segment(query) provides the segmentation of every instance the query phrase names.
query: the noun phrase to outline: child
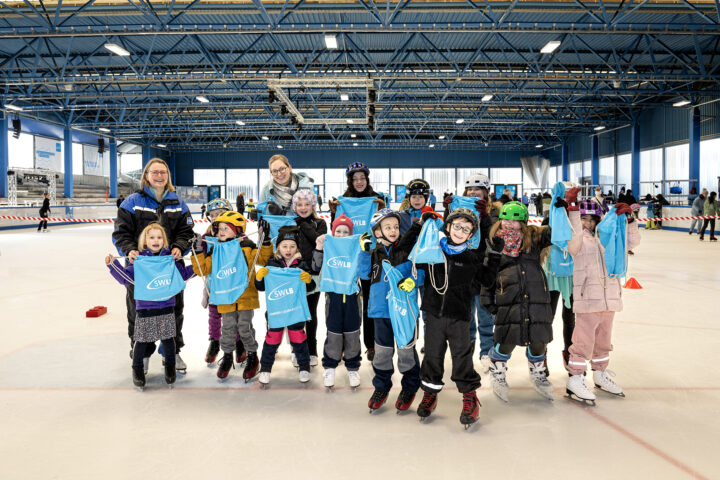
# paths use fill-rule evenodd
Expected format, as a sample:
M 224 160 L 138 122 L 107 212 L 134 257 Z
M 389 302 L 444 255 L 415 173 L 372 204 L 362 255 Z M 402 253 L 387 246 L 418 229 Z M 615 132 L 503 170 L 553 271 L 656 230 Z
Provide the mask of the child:
M 592 200 L 577 203 L 577 188 L 566 193 L 566 200 L 558 199 L 555 205 L 567 208 L 570 221 L 573 228 L 573 236 L 568 245 L 568 250 L 573 257 L 573 279 L 574 299 L 573 308 L 576 318 L 568 366 L 570 377 L 567 382 L 567 394 L 585 403 L 594 404 L 595 396 L 587 387 L 584 381 L 586 362 L 590 360 L 593 373 L 593 380 L 596 387 L 618 396 L 624 396 L 622 388 L 609 378 L 606 368 L 609 362 L 609 353 L 612 349 L 611 336 L 613 319 L 616 312 L 622 311 L 622 289 L 618 278 L 610 278 L 605 267 L 605 249 L 600 242 L 597 232 L 597 226 L 603 214 L 601 207 Z M 617 215 L 627 215 L 627 248 L 633 248 L 640 243 L 640 234 L 631 209 L 627 204 L 619 203 L 614 206 Z
M 311 265 L 313 258 L 313 252 L 318 237 L 327 233 L 327 226 L 324 220 L 320 219 L 315 212 L 317 201 L 315 194 L 309 189 L 300 189 L 292 196 L 292 207 L 297 216 L 295 220 L 300 232 L 298 248 L 302 256 L 302 264 Z M 310 366 L 318 366 L 317 339 L 317 309 L 321 292 L 317 289 L 317 276 L 314 280 L 316 284 L 316 288 L 308 291 L 307 300 L 311 318 L 306 324 L 307 341 L 310 358 Z M 298 362 L 293 357 L 294 365 Z
M 458 208 L 448 215 L 442 227 L 446 236 L 439 241 L 447 263 L 433 266 L 418 264 L 425 272 L 425 286 L 421 309 L 426 313 L 425 344 L 425 354 L 421 368 L 422 388 L 425 392 L 417 411 L 421 419 L 427 418 L 436 407 L 438 394 L 443 387 L 444 359 L 449 344 L 452 360 L 452 378 L 463 397 L 463 406 L 459 421 L 467 427 L 477 420 L 480 403 L 475 392 L 481 385 L 480 375 L 474 370 L 473 363 L 472 343 L 468 331 L 469 314 L 473 297 L 478 293 L 481 285 L 493 287 L 504 243 L 500 237 L 494 237 L 487 264 L 484 264 L 484 249 L 469 250 L 467 243 L 479 228 L 479 221 L 474 212 L 466 208 Z M 401 242 L 406 242 L 407 237 L 417 237 L 421 229 L 421 223 L 415 223 Z M 444 293 L 438 292 L 433 285 L 448 285 Z M 422 219 L 434 221 L 434 213 L 425 213 Z M 403 282 L 413 283 L 410 277 Z
M 361 324 L 359 291 L 351 296 L 338 293 L 326 292 L 326 319 L 327 335 L 324 347 L 322 363 L 324 370 L 324 386 L 330 388 L 335 385 L 335 371 L 343 355 L 348 374 L 349 385 L 353 388 L 357 388 L 360 384 L 360 378 L 359 369 L 361 360 L 360 337 L 360 328 Z M 332 236 L 338 238 L 351 236 L 353 231 L 353 221 L 347 216 L 343 214 L 336 218 L 331 227 Z M 323 262 L 323 250 L 325 235 L 321 235 L 317 239 L 313 257 L 312 271 L 320 272 Z
M 162 341 L 164 360 L 165 380 L 168 385 L 173 385 L 176 379 L 175 346 L 176 327 L 174 311 L 175 301 L 175 296 L 163 301 L 151 301 L 135 300 L 136 306 L 136 317 L 134 326 L 132 375 L 134 386 L 144 388 L 146 382 L 145 378 L 149 356 L 154 350 L 156 341 Z M 168 240 L 164 228 L 158 223 L 152 223 L 143 229 L 138 240 L 139 255 L 147 256 L 170 255 Z M 122 285 L 129 285 L 134 283 L 134 265 L 123 266 L 110 254 L 105 257 L 105 262 L 109 269 L 112 276 Z M 193 276 L 192 266 L 185 266 L 184 261 L 176 261 L 176 266 L 185 281 Z
M 424 212 L 423 208 L 427 206 L 430 189 L 429 183 L 422 179 L 414 179 L 409 182 L 406 187 L 406 195 L 400 206 L 400 234 L 403 235 L 409 230 L 415 220 L 419 220 Z
M 206 363 L 210 366 L 214 363 L 220 350 L 221 326 L 222 326 L 221 315 L 218 310 L 216 305 L 209 304 L 209 292 L 207 286 L 210 280 L 206 278 L 206 288 L 203 289 L 203 296 L 202 305 L 208 307 L 209 339 L 210 343 L 205 358 Z M 217 233 L 213 224 L 219 215 L 232 210 L 230 203 L 227 200 L 218 198 L 208 203 L 207 217 L 211 224 L 202 238 L 212 237 L 216 237 Z M 240 336 L 238 335 L 236 342 L 236 363 L 241 364 L 246 360 L 247 354 Z M 207 242 L 203 242 L 203 254 L 207 256 L 211 249 Z
M 373 215 L 370 224 L 373 233 L 377 240 L 377 246 L 372 251 L 371 283 L 368 310 L 368 316 L 374 321 L 374 337 L 375 353 L 372 361 L 374 373 L 373 384 L 375 390 L 368 403 L 370 410 L 374 411 L 381 407 L 386 401 L 392 386 L 393 358 L 395 340 L 390 317 L 387 297 L 389 290 L 387 278 L 383 271 L 382 262 L 387 259 L 391 265 L 399 269 L 404 276 L 408 276 L 411 268 L 407 259 L 412 246 L 410 241 L 403 249 L 398 248 L 400 236 L 400 216 L 398 212 L 390 209 L 381 209 Z M 395 405 L 398 411 L 405 411 L 410 407 L 420 385 L 420 369 L 418 355 L 414 347 L 398 349 L 398 369 L 402 374 L 402 388 Z M 360 237 L 361 249 L 366 252 L 370 247 L 371 243 L 370 235 L 366 233 Z
M 552 339 L 552 316 L 549 293 L 540 257 L 543 249 L 551 245 L 551 230 L 547 227 L 527 226 L 528 210 L 521 202 L 508 202 L 501 208 L 498 221 L 490 231 L 491 238 L 498 237 L 504 239 L 504 248 L 494 289 L 497 312 L 495 317 L 494 338 L 495 346 L 490 350 L 491 370 L 493 377 L 493 392 L 507 403 L 509 389 L 506 379 L 507 363 L 515 346 L 525 346 L 531 380 L 537 393 L 553 401 L 553 385 L 547 380 L 546 346 Z
M 315 286 L 307 265 L 301 262 L 301 254 L 298 248 L 300 232 L 297 226 L 284 226 L 279 229 L 276 241 L 276 250 L 274 256 L 267 262 L 267 266 L 283 268 L 299 268 L 303 270 L 300 277 L 307 285 L 307 290 L 312 291 Z M 304 330 L 305 322 L 300 322 L 288 326 L 288 335 L 293 352 L 299 365 L 299 381 L 304 384 L 310 380 L 310 361 L 306 335 Z M 270 381 L 270 376 L 276 353 L 281 342 L 284 328 L 268 328 L 263 347 L 259 380 L 260 384 L 267 385 Z M 255 284 L 258 291 L 265 291 L 265 283 L 264 278 L 269 272 L 267 268 L 260 268 L 257 273 Z
M 257 343 L 252 322 L 254 310 L 260 307 L 257 290 L 251 276 L 247 287 L 234 303 L 216 306 L 222 318 L 222 327 L 220 346 L 224 354 L 217 371 L 217 378 L 224 380 L 233 366 L 233 351 L 237 348 L 236 343 L 237 336 L 240 336 L 247 352 L 246 363 L 243 373 L 243 379 L 247 382 L 255 376 L 258 370 Z M 239 241 L 249 272 L 254 272 L 255 265 L 264 265 L 272 254 L 272 247 L 269 235 L 265 236 L 260 249 L 245 236 L 246 222 L 245 218 L 237 212 L 227 211 L 216 218 L 213 227 L 220 242 Z M 194 255 L 192 261 L 197 275 L 208 275 L 212 273 L 213 259 L 212 253 L 205 255 L 201 238 L 197 238 L 193 245 Z M 269 232 L 269 225 L 261 219 L 258 223 L 258 230 L 262 233 Z

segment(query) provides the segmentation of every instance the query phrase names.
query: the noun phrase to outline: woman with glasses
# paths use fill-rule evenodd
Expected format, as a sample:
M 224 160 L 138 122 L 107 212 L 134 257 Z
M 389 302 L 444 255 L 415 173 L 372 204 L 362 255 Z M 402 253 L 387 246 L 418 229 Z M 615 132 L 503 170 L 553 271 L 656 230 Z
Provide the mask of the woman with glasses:
M 112 237 L 113 243 L 122 257 L 127 255 L 128 263 L 133 263 L 139 254 L 138 239 L 140 234 L 146 226 L 152 223 L 160 223 L 167 233 L 169 247 L 176 260 L 180 260 L 189 247 L 194 234 L 193 227 L 194 223 L 187 205 L 178 196 L 172 183 L 168 166 L 164 161 L 158 158 L 152 158 L 143 170 L 140 190 L 132 194 L 120 205 Z M 188 368 L 178 353 L 184 345 L 182 333 L 184 300 L 182 290 L 175 298 L 174 310 L 176 325 L 175 345 L 176 349 L 176 370 L 183 372 Z M 128 330 L 132 349 L 136 311 L 133 285 L 128 285 L 126 299 Z M 153 351 L 146 351 L 145 369 L 146 371 L 149 358 Z
M 296 191 L 303 189 L 314 190 L 314 180 L 302 172 L 294 173 L 288 160 L 284 155 L 278 154 L 272 156 L 268 162 L 269 168 L 272 178 L 263 188 L 260 194 L 260 202 L 268 201 L 268 213 L 275 215 L 295 216 L 292 208 L 292 198 Z

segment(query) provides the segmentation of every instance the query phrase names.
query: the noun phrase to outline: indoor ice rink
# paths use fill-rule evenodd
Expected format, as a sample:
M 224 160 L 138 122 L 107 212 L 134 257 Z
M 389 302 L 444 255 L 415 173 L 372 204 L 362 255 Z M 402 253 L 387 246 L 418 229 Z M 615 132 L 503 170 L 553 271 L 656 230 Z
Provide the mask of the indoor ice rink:
M 0 479 L 720 479 L 720 5 L 717 0 L 4 0 L 0 2 Z M 194 240 L 209 231 L 206 214 L 218 214 L 211 235 L 226 239 L 244 233 L 254 242 L 265 220 L 276 242 L 297 244 L 304 264 L 313 260 L 316 236 L 342 227 L 360 236 L 352 251 L 374 247 L 378 258 L 400 246 L 387 237 L 420 223 L 432 251 L 443 259 L 448 288 L 425 282 L 423 295 L 440 297 L 436 328 L 451 346 L 443 358 L 429 342 L 426 357 L 423 319 L 416 339 L 420 388 L 410 404 L 396 407 L 403 393 L 396 351 L 392 387 L 387 393 L 372 383 L 379 381 L 387 353 L 382 334 L 399 346 L 404 334 L 389 321 L 383 334 L 381 318 L 361 321 L 359 383 L 354 389 L 343 361 L 335 370 L 334 389 L 323 366 L 327 301 L 336 307 L 344 292 L 320 293 L 317 310 L 318 365 L 293 367 L 290 334 L 283 334 L 268 385 L 259 364 L 247 382 L 242 378 L 246 365 L 207 352 L 237 332 L 210 337 L 203 278 L 189 278 L 184 289 L 184 344 L 175 371 L 156 352 L 143 375 L 141 354 L 130 352 L 125 288 L 109 273 L 106 256 L 120 260 L 141 249 L 140 234 L 153 220 L 161 223 L 187 266 L 209 241 Z M 586 377 L 568 370 L 577 368 L 577 350 L 565 359 L 563 308 L 544 314 L 548 291 L 573 287 L 577 309 L 573 345 L 581 345 L 590 317 L 580 317 L 590 301 L 579 299 L 573 276 L 589 282 L 606 302 L 584 312 L 591 315 L 613 311 L 616 282 L 623 308 L 614 315 L 608 366 L 598 368 L 624 397 L 601 390 L 590 367 Z M 582 231 L 570 272 L 523 247 L 544 217 L 553 219 L 547 246 L 566 258 Z M 132 333 L 169 340 L 160 331 L 176 325 L 159 297 Z M 261 291 L 252 320 L 260 357 L 274 298 Z M 493 354 L 474 338 L 471 363 L 464 347 L 464 317 L 482 318 Z M 475 274 L 499 262 L 490 290 L 471 293 L 461 272 Z M 418 291 L 404 276 L 388 294 L 368 293 L 372 306 L 396 305 L 398 291 Z M 466 380 L 474 369 L 482 383 L 458 390 L 453 361 Z M 477 229 L 485 267 L 466 251 Z M 528 338 L 498 340 L 513 321 Z M 547 347 L 534 355 L 530 372 L 523 342 Z M 624 255 L 637 224 L 641 242 Z M 444 365 L 441 393 L 431 370 Z M 517 349 L 508 361 L 501 350 L 511 342 Z

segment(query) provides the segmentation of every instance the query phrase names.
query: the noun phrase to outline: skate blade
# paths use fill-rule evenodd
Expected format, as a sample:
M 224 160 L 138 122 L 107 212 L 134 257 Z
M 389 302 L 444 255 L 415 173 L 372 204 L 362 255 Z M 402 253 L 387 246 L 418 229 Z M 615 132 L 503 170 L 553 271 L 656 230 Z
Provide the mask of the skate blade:
M 187 371 L 187 369 L 176 369 L 176 372 L 177 374 L 186 375 Z
M 334 390 L 335 392 L 334 386 L 325 386 L 326 392 L 327 393 L 334 393 Z
M 266 390 L 270 388 L 269 384 L 266 384 L 262 383 L 261 382 L 260 387 L 262 390 Z
M 175 384 L 174 383 L 172 384 L 167 384 L 168 389 L 173 389 L 175 388 Z
M 137 386 L 135 387 L 138 392 L 144 392 L 145 388 L 144 386 Z
M 473 426 L 477 424 L 477 421 L 474 422 L 469 424 L 463 424 L 464 428 L 465 431 L 469 431 Z
M 611 392 L 607 390 L 596 384 L 595 385 L 596 389 L 606 393 L 612 396 L 618 397 L 625 398 L 626 394 L 625 396 L 624 392 L 616 393 Z
M 573 393 L 568 390 L 566 390 L 566 397 L 575 402 L 585 406 L 590 406 L 595 407 L 596 405 L 595 400 L 587 399 L 583 399 L 579 397 Z
M 352 392 L 358 392 L 359 390 L 359 386 L 351 386 L 350 388 Z
M 553 393 L 550 392 L 550 393 L 540 390 L 536 389 L 536 393 L 543 398 L 552 402 L 555 399 Z
M 508 395 L 501 395 L 503 394 L 496 392 L 498 391 L 494 391 L 494 394 L 505 403 L 509 403 L 509 399 Z
M 205 362 L 207 363 L 207 367 L 210 368 L 214 368 L 216 366 L 216 362 L 214 361 L 210 362 Z

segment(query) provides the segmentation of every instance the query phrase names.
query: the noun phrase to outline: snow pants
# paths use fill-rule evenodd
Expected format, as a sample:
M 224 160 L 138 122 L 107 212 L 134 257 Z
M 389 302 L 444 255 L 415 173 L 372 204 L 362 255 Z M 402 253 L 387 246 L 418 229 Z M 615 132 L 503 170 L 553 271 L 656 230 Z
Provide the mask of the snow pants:
M 593 313 L 576 313 L 576 322 L 571 345 L 569 349 L 570 357 L 568 364 L 568 371 L 573 375 L 583 374 L 586 369 L 586 362 L 590 361 L 593 370 L 604 370 L 609 362 L 609 352 L 613 349 L 611 341 L 612 328 L 615 312 L 597 312 Z
M 350 371 L 359 369 L 361 360 L 360 335 L 361 318 L 360 313 L 360 294 L 346 295 L 327 292 L 326 297 L 326 319 L 327 335 L 324 347 L 322 362 L 323 368 L 336 368 L 344 354 L 345 367 Z
M 389 392 L 392 387 L 392 376 L 394 372 L 393 359 L 395 348 L 395 340 L 390 318 L 373 318 L 375 341 L 374 345 L 375 353 L 372 363 L 374 372 L 373 385 L 378 391 Z M 398 369 L 402 375 L 401 386 L 403 391 L 414 393 L 420 388 L 420 367 L 419 360 L 415 347 L 410 348 L 398 349 Z

